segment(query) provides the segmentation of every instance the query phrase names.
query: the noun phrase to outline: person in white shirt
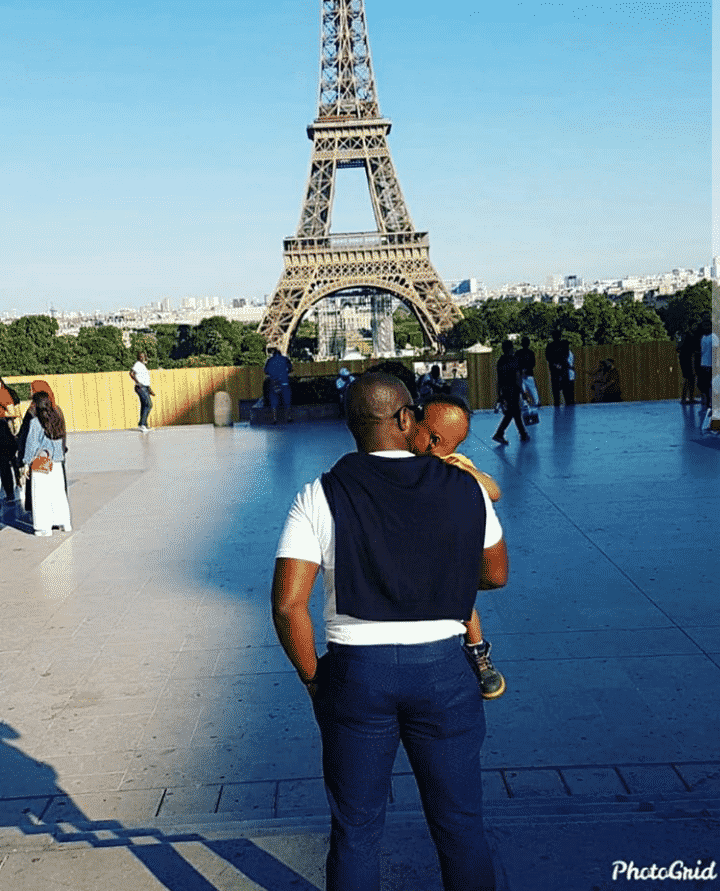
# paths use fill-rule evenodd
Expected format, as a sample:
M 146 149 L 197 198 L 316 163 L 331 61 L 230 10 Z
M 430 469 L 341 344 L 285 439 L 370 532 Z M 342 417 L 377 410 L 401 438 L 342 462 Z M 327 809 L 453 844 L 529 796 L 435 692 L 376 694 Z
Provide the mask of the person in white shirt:
M 698 378 L 698 387 L 701 393 L 703 403 L 706 408 L 711 408 L 711 387 L 713 356 L 713 349 L 717 349 L 720 344 L 720 340 L 717 334 L 713 332 L 710 318 L 704 320 L 702 328 L 702 336 L 700 342 L 700 364 Z
M 153 405 L 151 397 L 156 395 L 152 389 L 149 371 L 146 366 L 147 356 L 144 352 L 137 353 L 137 360 L 132 367 L 129 374 L 135 385 L 135 390 L 140 401 L 140 417 L 138 426 L 141 432 L 148 432 L 149 429 L 147 425 L 148 417 Z

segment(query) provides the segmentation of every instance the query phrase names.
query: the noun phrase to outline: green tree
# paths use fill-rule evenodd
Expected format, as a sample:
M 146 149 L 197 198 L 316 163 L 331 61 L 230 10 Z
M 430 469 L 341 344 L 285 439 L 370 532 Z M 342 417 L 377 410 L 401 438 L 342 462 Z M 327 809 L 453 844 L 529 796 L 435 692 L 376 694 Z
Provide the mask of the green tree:
M 155 339 L 158 367 L 163 368 L 169 368 L 173 367 L 173 362 L 178 356 L 174 355 L 178 341 L 178 324 L 157 324 L 152 327 Z
M 71 335 L 57 335 L 54 340 L 54 347 L 51 361 L 47 364 L 46 369 L 47 373 L 54 374 L 66 374 L 79 371 L 78 364 L 78 359 L 77 338 Z
M 404 306 L 400 306 L 393 314 L 393 331 L 395 346 L 399 349 L 404 349 L 409 345 L 420 349 L 423 345 L 424 341 L 422 330 L 419 322 L 416 316 Z
M 229 320 L 221 316 L 214 316 L 202 320 L 195 328 L 193 334 L 194 349 L 192 354 L 214 356 L 232 354 L 233 329 Z
M 122 338 L 122 332 L 114 326 L 102 325 L 102 326 L 81 328 L 77 338 L 77 350 L 80 367 L 77 371 L 90 372 L 98 372 L 124 370 L 132 365 L 131 353 L 124 345 Z
M 489 338 L 489 332 L 488 327 L 479 310 L 475 308 L 468 308 L 463 311 L 465 317 L 455 324 L 448 334 L 447 343 L 449 349 L 464 349 L 477 343 L 486 343 Z
M 25 316 L 15 320 L 7 327 L 5 368 L 3 369 L 6 374 L 45 374 L 52 359 L 55 335 L 58 329 L 58 322 L 45 314 L 36 316 Z
M 655 341 L 664 341 L 668 340 L 668 335 L 660 317 L 656 311 L 640 302 L 636 302 L 632 297 L 626 297 L 615 308 L 617 327 L 619 332 L 620 342 L 637 343 Z
M 499 346 L 511 333 L 517 333 L 520 324 L 519 319 L 521 304 L 514 300 L 491 299 L 484 302 L 480 307 L 480 317 L 483 321 L 487 329 L 486 343 Z
M 558 322 L 559 308 L 555 303 L 533 302 L 523 306 L 518 313 L 518 319 L 519 333 L 528 336 L 532 339 L 545 342 L 549 341 L 553 330 Z
M 298 325 L 293 334 L 288 352 L 290 357 L 298 359 L 302 359 L 309 354 L 314 355 L 318 349 L 318 324 L 305 319 Z
M 266 338 L 256 330 L 256 326 L 244 325 L 242 328 L 242 334 L 239 347 L 234 356 L 234 364 L 240 366 L 263 366 L 266 360 Z
M 139 332 L 132 332 L 130 335 L 130 355 L 133 363 L 139 352 L 144 352 L 147 357 L 147 367 L 151 368 L 155 368 L 159 367 L 158 362 L 157 336 L 153 333 Z
M 695 284 L 689 286 L 673 295 L 669 300 L 666 308 L 659 309 L 658 314 L 663 322 L 668 335 L 672 338 L 683 335 L 697 326 L 703 318 L 711 314 L 712 298 L 712 286 L 709 280 L 705 279 Z
M 590 292 L 584 296 L 583 306 L 578 310 L 573 311 L 574 330 L 578 333 L 582 344 L 586 345 L 599 344 L 611 344 L 616 342 L 617 325 L 614 306 L 606 295 L 595 292 Z M 558 319 L 558 326 L 565 330 L 567 319 Z

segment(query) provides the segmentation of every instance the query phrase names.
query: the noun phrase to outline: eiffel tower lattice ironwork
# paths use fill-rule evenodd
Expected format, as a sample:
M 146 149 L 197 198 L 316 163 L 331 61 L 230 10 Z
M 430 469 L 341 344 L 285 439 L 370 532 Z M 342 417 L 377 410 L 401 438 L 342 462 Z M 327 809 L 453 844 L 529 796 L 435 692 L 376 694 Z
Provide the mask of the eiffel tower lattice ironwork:
M 297 234 L 284 240 L 284 270 L 259 329 L 271 344 L 287 352 L 294 330 L 311 307 L 324 298 L 347 289 L 368 288 L 392 294 L 414 312 L 428 342 L 438 347 L 441 335 L 463 317 L 430 261 L 428 233 L 415 231 L 400 188 L 387 143 L 392 122 L 380 116 L 366 26 L 364 0 L 322 0 L 320 88 L 317 119 L 306 129 L 313 145 L 310 169 Z M 375 232 L 330 234 L 336 170 L 347 167 L 364 167 L 377 228 Z

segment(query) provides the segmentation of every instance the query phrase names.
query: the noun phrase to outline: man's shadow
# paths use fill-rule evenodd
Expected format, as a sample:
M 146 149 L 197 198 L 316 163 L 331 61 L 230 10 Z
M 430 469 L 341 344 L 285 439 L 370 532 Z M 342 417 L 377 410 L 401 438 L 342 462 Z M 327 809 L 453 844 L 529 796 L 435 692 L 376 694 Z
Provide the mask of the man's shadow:
M 83 842 L 95 848 L 112 847 L 126 847 L 168 891 L 216 891 L 216 887 L 183 858 L 173 845 L 182 842 L 201 842 L 211 851 L 225 860 L 266 891 L 318 891 L 316 886 L 248 839 L 240 838 L 227 840 L 211 841 L 196 833 L 169 835 L 156 828 L 128 828 L 116 820 L 94 821 L 89 819 L 66 792 L 57 785 L 57 774 L 50 765 L 33 759 L 10 742 L 20 739 L 20 734 L 8 724 L 0 721 L 0 828 L 16 827 L 27 836 L 51 836 L 57 844 Z M 146 844 L 147 838 L 152 838 L 156 843 Z

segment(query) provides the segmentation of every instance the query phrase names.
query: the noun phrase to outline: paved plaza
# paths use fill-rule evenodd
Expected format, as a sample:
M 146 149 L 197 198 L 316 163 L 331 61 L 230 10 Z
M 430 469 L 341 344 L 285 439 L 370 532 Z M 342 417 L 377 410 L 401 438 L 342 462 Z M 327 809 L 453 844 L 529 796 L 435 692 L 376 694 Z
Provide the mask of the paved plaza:
M 319 421 L 265 428 L 194 426 L 70 435 L 67 468 L 74 531 L 37 539 L 28 533 L 27 515 L 5 508 L 0 519 L 0 610 L 0 891 L 111 891 L 322 890 L 329 815 L 322 788 L 319 739 L 307 695 L 279 646 L 270 620 L 269 595 L 276 542 L 293 494 L 355 445 L 341 421 Z M 497 506 L 508 544 L 512 572 L 507 588 L 479 595 L 478 604 L 496 665 L 507 677 L 508 693 L 485 706 L 489 732 L 483 750 L 488 836 L 496 859 L 499 891 L 607 891 L 638 886 L 625 875 L 612 879 L 613 863 L 668 866 L 674 861 L 720 874 L 720 560 L 717 547 L 720 435 L 700 433 L 700 407 L 663 402 L 543 408 L 531 442 L 497 446 L 490 440 L 499 418 L 488 411 L 475 412 L 464 452 L 498 480 L 504 495 Z M 384 890 L 440 891 L 440 880 L 407 760 L 401 751 L 395 765 L 385 846 Z M 659 887 L 720 888 L 720 880 L 661 882 Z M 322 647 L 320 584 L 313 611 Z

